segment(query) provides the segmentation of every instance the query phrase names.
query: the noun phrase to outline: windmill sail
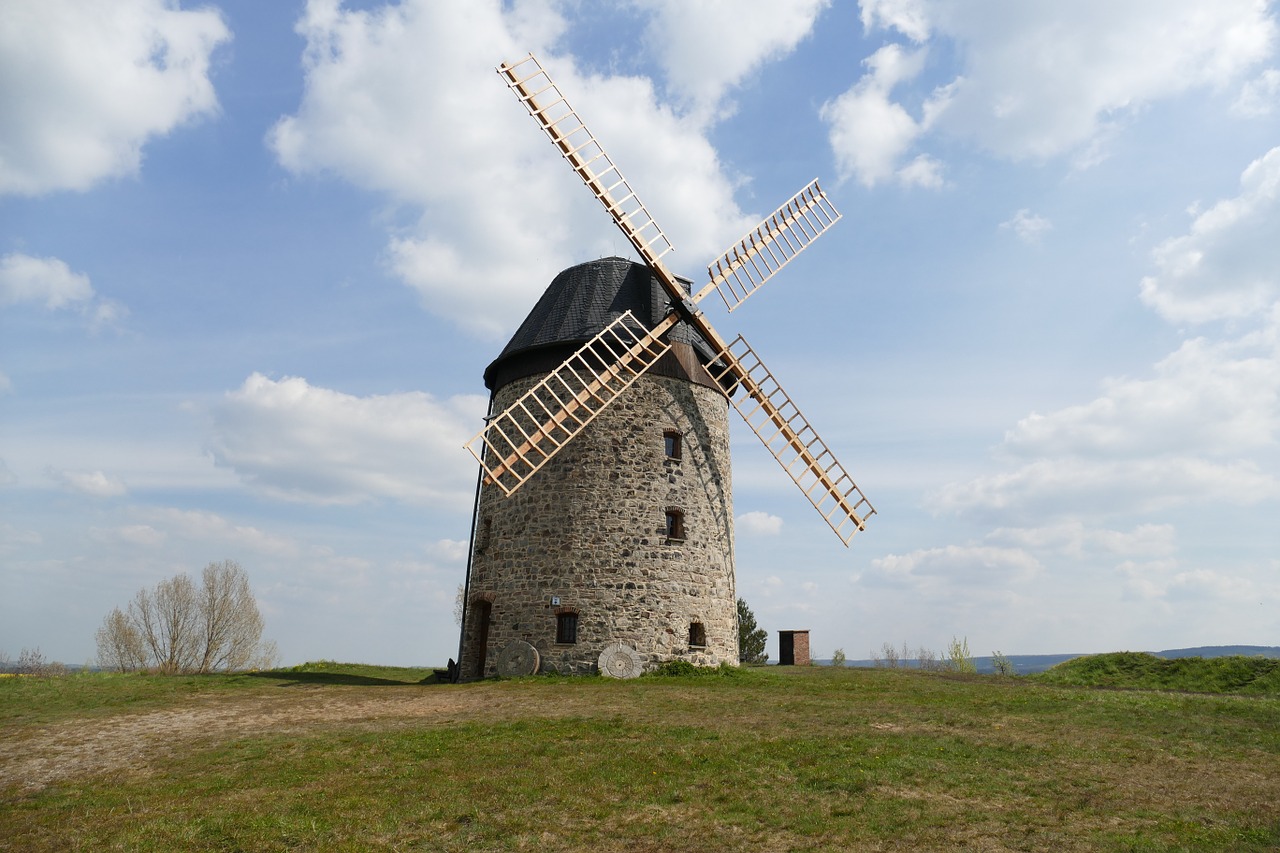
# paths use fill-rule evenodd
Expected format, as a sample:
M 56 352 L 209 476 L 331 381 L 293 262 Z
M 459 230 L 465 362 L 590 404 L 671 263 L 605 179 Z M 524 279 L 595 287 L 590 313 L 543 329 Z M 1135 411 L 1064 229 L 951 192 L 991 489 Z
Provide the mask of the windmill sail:
M 651 331 L 645 331 L 629 310 L 621 315 L 504 411 L 489 421 L 485 428 L 466 444 L 485 471 L 486 479 L 509 496 L 590 423 L 608 405 L 639 378 L 672 347 L 660 338 L 679 318 L 671 314 Z
M 605 208 L 667 292 L 676 310 L 649 333 L 640 336 L 620 318 L 600 333 L 625 339 L 602 343 L 592 341 L 490 423 L 467 446 L 483 466 L 487 479 L 510 495 L 671 347 L 659 339 L 682 319 L 720 356 L 708 369 L 727 388 L 741 387 L 745 392 L 734 405 L 846 546 L 875 510 L 742 337 L 727 345 L 696 305 L 706 295 L 717 289 L 731 312 L 841 217 L 814 180 L 708 268 L 711 281 L 692 299 L 661 259 L 674 248 L 624 177 L 532 53 L 520 61 L 500 65 L 497 70 L 576 173 Z
M 714 288 L 719 292 L 730 313 L 800 252 L 842 217 L 823 192 L 816 179 L 763 221 L 727 252 L 708 267 L 709 284 L 695 297 L 695 303 Z
M 613 218 L 646 263 L 657 268 L 662 257 L 674 248 L 621 173 L 535 57 L 531 54 L 516 63 L 505 63 L 497 69 L 570 165 Z
M 760 359 L 742 337 L 738 336 L 720 355 L 721 367 L 716 378 L 723 382 L 735 382 L 746 393 L 731 397 L 735 408 L 846 546 L 857 532 L 863 530 L 867 519 L 875 510 L 852 479 Z

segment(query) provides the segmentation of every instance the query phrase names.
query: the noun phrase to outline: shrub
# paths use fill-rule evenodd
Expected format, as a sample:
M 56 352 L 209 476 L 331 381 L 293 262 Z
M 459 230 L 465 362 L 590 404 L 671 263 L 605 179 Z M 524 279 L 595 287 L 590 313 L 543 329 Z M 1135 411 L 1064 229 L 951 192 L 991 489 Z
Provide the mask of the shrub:
M 832 659 L 832 666 L 839 667 L 844 667 L 846 662 L 846 656 L 842 648 L 838 648 L 833 652 Z
M 970 654 L 966 638 L 959 640 L 953 637 L 948 647 L 949 667 L 952 671 L 959 673 L 976 673 L 976 665 Z

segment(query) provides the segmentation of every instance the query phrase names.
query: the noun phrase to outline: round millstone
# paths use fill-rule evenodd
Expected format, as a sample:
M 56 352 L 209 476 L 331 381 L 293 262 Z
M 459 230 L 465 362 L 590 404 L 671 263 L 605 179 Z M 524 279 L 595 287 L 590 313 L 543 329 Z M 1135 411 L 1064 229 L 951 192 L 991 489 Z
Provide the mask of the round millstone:
M 616 643 L 605 648 L 599 658 L 599 669 L 602 674 L 610 677 L 627 679 L 638 677 L 642 671 L 642 662 L 639 653 L 631 647 L 621 643 Z
M 500 676 L 511 677 L 533 675 L 538 671 L 540 659 L 537 649 L 527 642 L 520 640 L 515 640 L 506 645 L 500 653 L 496 663 L 497 672 Z

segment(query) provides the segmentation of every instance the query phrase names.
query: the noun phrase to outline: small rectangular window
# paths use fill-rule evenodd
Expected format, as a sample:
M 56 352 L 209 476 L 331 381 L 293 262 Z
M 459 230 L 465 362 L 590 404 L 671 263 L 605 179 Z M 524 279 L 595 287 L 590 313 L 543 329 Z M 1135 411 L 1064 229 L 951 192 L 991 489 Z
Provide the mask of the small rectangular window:
M 557 615 L 557 625 L 556 644 L 576 644 L 577 640 L 578 614 L 570 612 L 568 613 L 562 613 Z
M 668 539 L 677 540 L 681 540 L 685 539 L 685 533 L 683 513 L 677 509 L 666 510 L 665 516 L 666 520 L 665 527 L 665 534 Z
M 689 647 L 706 647 L 706 638 L 705 629 L 702 623 L 698 622 L 691 622 L 689 629 Z
M 672 430 L 664 431 L 665 454 L 668 459 L 680 459 L 682 448 L 682 437 L 679 432 Z

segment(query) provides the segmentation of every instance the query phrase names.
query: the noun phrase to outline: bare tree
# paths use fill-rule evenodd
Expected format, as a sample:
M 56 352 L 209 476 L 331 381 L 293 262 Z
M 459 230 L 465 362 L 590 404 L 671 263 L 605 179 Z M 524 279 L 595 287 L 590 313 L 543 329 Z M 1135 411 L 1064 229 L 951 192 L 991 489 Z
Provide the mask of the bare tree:
M 29 648 L 24 647 L 21 651 L 18 661 L 17 672 L 25 675 L 41 677 L 59 677 L 66 674 L 66 667 L 61 663 L 48 661 L 42 653 L 39 647 Z
M 201 651 L 198 670 L 202 672 L 243 669 L 252 661 L 260 642 L 264 624 L 248 582 L 247 574 L 237 562 L 225 560 L 219 563 L 211 563 L 203 570 L 198 602 L 198 613 L 201 630 Z
M 130 605 L 130 615 L 150 651 L 152 664 L 159 672 L 168 674 L 193 671 L 198 660 L 198 610 L 195 586 L 187 574 L 180 574 L 157 584 L 153 592 L 144 589 L 139 591 Z
M 118 608 L 114 608 L 105 619 L 95 636 L 97 644 L 97 661 L 99 666 L 123 672 L 135 671 L 143 668 L 147 665 L 148 653 L 144 640 L 130 618 Z
M 272 666 L 278 656 L 274 643 L 261 642 L 264 623 L 243 568 L 233 561 L 227 560 L 204 567 L 199 588 L 186 573 L 159 582 L 153 590 L 141 589 L 123 613 L 117 608 L 107 616 L 97 634 L 100 664 L 125 671 L 150 667 L 162 673 L 205 672 Z

